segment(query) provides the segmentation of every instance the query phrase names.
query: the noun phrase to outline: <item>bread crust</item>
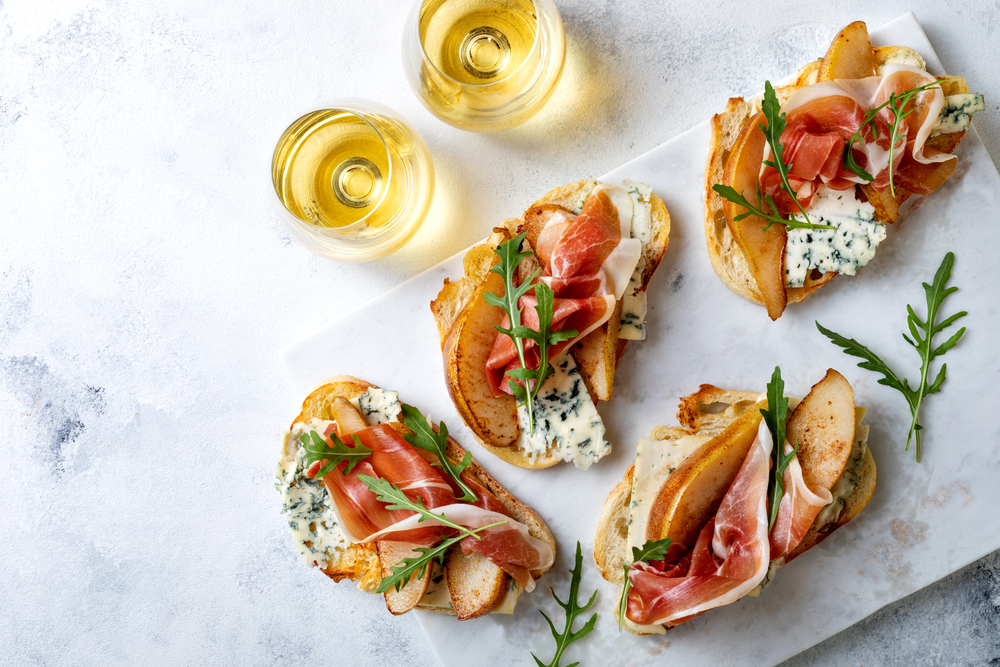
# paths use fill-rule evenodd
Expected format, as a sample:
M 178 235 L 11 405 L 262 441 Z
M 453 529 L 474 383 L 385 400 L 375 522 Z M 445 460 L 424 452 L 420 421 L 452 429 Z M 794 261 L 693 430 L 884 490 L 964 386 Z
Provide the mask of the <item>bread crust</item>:
M 463 261 L 464 275 L 460 280 L 453 282 L 446 278 L 441 291 L 431 305 L 438 329 L 440 342 L 444 351 L 451 333 L 463 310 L 469 307 L 493 266 L 495 256 L 494 249 L 505 240 L 526 231 L 526 220 L 538 209 L 573 209 L 585 193 L 585 189 L 593 185 L 593 179 L 583 179 L 552 189 L 526 209 L 520 218 L 506 219 L 485 242 L 470 249 Z M 639 292 L 645 292 L 653 274 L 661 262 L 668 246 L 671 220 L 666 206 L 660 197 L 653 192 L 650 196 L 651 212 L 650 238 L 643 246 L 644 269 Z M 506 462 L 524 469 L 541 469 L 550 467 L 560 462 L 552 450 L 531 458 L 518 449 L 515 442 L 512 446 L 496 446 L 478 433 L 473 433 L 477 441 L 487 450 Z M 613 317 L 605 326 L 593 332 L 575 346 L 588 345 L 600 335 L 613 335 L 618 341 L 613 356 L 615 369 L 620 362 L 628 341 L 617 338 L 617 318 Z M 529 257 L 521 264 L 522 278 L 540 267 L 535 257 Z M 599 396 L 587 372 L 581 372 L 591 396 Z M 584 365 L 574 349 L 570 351 L 582 370 Z M 609 326 L 614 329 L 608 334 Z
M 375 541 L 349 545 L 340 551 L 340 556 L 336 561 L 328 563 L 321 571 L 336 582 L 346 579 L 357 582 L 360 589 L 369 593 L 375 593 L 381 582 L 382 574 Z M 303 402 L 300 413 L 292 423 L 292 428 L 297 423 L 307 423 L 312 419 L 333 420 L 331 409 L 334 399 L 340 397 L 350 400 L 363 394 L 370 388 L 379 388 L 373 384 L 348 375 L 336 375 L 327 379 L 309 394 Z M 465 472 L 489 490 L 504 506 L 514 519 L 526 525 L 531 536 L 544 542 L 556 553 L 556 542 L 553 534 L 545 522 L 535 510 L 517 498 L 483 468 L 474 456 Z M 450 461 L 455 463 L 462 461 L 468 452 L 449 436 L 446 453 Z M 401 424 L 393 422 L 393 428 L 399 431 L 409 431 Z M 548 569 L 531 571 L 536 580 Z M 434 610 L 449 615 L 456 615 L 453 609 Z M 422 455 L 426 454 L 421 450 L 417 450 Z

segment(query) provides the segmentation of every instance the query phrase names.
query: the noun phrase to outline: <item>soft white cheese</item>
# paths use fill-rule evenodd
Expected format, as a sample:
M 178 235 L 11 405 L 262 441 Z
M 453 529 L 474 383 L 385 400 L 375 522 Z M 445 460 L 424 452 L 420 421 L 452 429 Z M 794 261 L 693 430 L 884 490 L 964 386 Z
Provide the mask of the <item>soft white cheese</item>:
M 581 193 L 577 201 L 571 209 L 573 213 L 578 215 L 589 198 L 593 190 L 598 183 L 597 179 L 591 179 L 585 183 L 585 184 L 581 190 Z
M 907 49 L 900 49 L 884 60 L 883 64 L 878 67 L 877 72 L 878 76 L 884 76 L 890 65 L 904 65 L 914 67 L 921 69 L 926 69 L 925 63 L 918 54 Z
M 631 563 L 632 547 L 642 547 L 646 540 L 646 530 L 650 509 L 665 481 L 681 464 L 684 460 L 711 438 L 705 436 L 690 435 L 682 437 L 674 441 L 662 441 L 640 438 L 637 447 L 627 530 L 626 562 Z M 661 625 L 638 625 L 625 618 L 624 623 L 633 632 L 652 634 L 664 634 L 666 629 Z
M 821 184 L 807 212 L 810 220 L 814 224 L 832 225 L 835 229 L 788 229 L 784 260 L 787 287 L 801 287 L 812 269 L 854 275 L 874 257 L 877 247 L 886 237 L 885 225 L 874 219 L 875 211 L 871 203 L 858 201 L 855 197 L 854 190 L 836 191 Z M 799 214 L 791 217 L 804 223 L 804 218 Z
M 972 93 L 947 96 L 944 99 L 944 105 L 931 131 L 931 136 L 944 133 L 953 133 L 968 130 L 973 113 L 986 110 L 983 94 Z
M 565 353 L 553 361 L 554 374 L 547 379 L 533 401 L 535 424 L 534 434 L 529 432 L 526 406 L 519 406 L 518 411 L 520 434 L 517 445 L 531 460 L 552 449 L 552 454 L 562 461 L 572 461 L 578 468 L 585 469 L 608 453 L 612 447 L 604 440 L 605 427 L 572 356 Z
M 641 548 L 646 540 L 646 527 L 651 507 L 666 480 L 681 464 L 684 460 L 711 438 L 707 436 L 687 435 L 673 441 L 662 441 L 640 438 L 637 447 L 629 512 L 626 553 L 630 557 L 633 547 Z

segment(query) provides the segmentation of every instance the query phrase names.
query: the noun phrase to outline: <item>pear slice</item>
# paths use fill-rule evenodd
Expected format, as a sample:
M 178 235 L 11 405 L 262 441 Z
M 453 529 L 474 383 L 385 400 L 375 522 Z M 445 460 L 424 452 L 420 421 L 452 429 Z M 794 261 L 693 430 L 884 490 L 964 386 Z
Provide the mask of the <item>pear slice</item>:
M 875 54 L 871 45 L 866 24 L 860 20 L 848 25 L 837 34 L 823 59 L 819 75 L 820 82 L 838 79 L 859 79 L 876 75 L 876 61 Z
M 497 447 L 510 447 L 516 442 L 519 434 L 516 399 L 506 393 L 496 398 L 492 394 L 487 381 L 485 367 L 497 334 L 494 325 L 500 325 L 504 315 L 503 309 L 488 304 L 483 296 L 485 292 L 504 294 L 503 278 L 498 274 L 489 272 L 477 290 L 474 297 L 458 316 L 445 342 L 443 356 L 448 391 L 460 415 L 477 437 L 487 444 Z
M 727 225 L 745 256 L 770 318 L 775 321 L 782 313 L 787 303 L 783 265 L 787 235 L 784 225 L 774 224 L 765 232 L 767 222 L 758 216 L 750 215 L 737 222 L 736 217 L 746 212 L 744 208 L 724 199 L 723 208 Z M 763 113 L 757 113 L 744 127 L 735 143 L 725 169 L 723 182 L 742 194 L 750 202 L 756 204 L 759 173 L 766 142 L 764 134 L 758 126 L 765 121 Z
M 804 483 L 811 489 L 829 489 L 837 482 L 847 465 L 854 440 L 856 419 L 853 392 L 847 380 L 835 370 L 829 369 L 823 379 L 813 386 L 810 392 L 797 406 L 787 421 L 786 438 L 788 442 L 799 447 L 797 456 L 802 467 Z
M 446 558 L 445 567 L 450 597 L 458 620 L 465 620 L 478 617 L 489 613 L 501 602 L 508 588 L 508 577 L 502 569 L 479 554 L 466 555 L 458 544 L 450 549 Z
M 646 539 L 657 540 L 669 537 L 672 541 L 693 548 L 701 530 L 717 510 L 737 475 L 755 440 L 762 417 L 760 409 L 766 408 L 766 401 L 761 401 L 745 411 L 719 435 L 704 444 L 690 456 L 666 479 L 651 507 L 646 532 Z
M 617 365 L 618 337 L 622 308 L 622 301 L 618 300 L 610 318 L 602 326 L 588 334 L 572 348 L 571 353 L 579 368 L 583 379 L 591 396 L 598 401 L 610 401 L 613 392 L 614 378 Z
M 394 615 L 399 615 L 407 612 L 415 607 L 426 592 L 429 580 L 427 571 L 422 578 L 412 577 L 399 591 L 392 587 L 384 593 L 387 608 Z M 377 544 L 377 551 L 381 572 L 383 578 L 391 574 L 391 568 L 405 558 L 420 555 L 412 550 L 415 545 L 400 542 L 380 541 Z

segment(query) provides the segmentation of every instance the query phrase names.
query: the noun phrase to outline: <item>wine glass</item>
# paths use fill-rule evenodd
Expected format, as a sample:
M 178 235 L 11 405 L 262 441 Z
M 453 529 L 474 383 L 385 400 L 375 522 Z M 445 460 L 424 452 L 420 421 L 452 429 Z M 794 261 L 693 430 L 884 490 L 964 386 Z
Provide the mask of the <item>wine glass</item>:
M 311 109 L 300 115 L 282 134 L 273 153 L 271 173 L 277 207 L 283 223 L 295 240 L 317 255 L 344 262 L 362 262 L 388 255 L 408 241 L 421 225 L 429 209 L 434 187 L 434 170 L 429 152 L 417 131 L 391 109 L 378 103 L 353 98 L 336 100 Z
M 552 0 L 416 0 L 406 21 L 403 39 L 403 62 L 408 81 L 422 103 L 438 118 L 460 129 L 479 132 L 492 132 L 511 128 L 524 122 L 536 114 L 550 97 L 561 75 L 565 61 L 566 43 L 561 17 Z

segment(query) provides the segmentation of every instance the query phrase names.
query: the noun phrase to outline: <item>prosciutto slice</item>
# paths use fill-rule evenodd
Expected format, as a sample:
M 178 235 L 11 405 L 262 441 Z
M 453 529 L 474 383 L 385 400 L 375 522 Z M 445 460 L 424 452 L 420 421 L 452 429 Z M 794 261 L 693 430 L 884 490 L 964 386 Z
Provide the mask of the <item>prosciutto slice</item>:
M 702 530 L 685 564 L 685 557 L 672 564 L 632 563 L 628 574 L 632 587 L 629 592 L 626 615 L 629 620 L 640 625 L 662 624 L 676 626 L 707 610 L 733 602 L 747 594 L 765 578 L 770 560 L 767 507 L 768 474 L 772 439 L 763 420 L 755 441 L 732 485 L 723 499 L 716 514 Z
M 783 472 L 784 492 L 779 504 L 778 513 L 769 538 L 771 561 L 780 558 L 790 552 L 799 544 L 821 510 L 833 500 L 831 492 L 824 488 L 814 491 L 808 488 L 804 481 L 802 468 L 796 455 Z M 792 450 L 792 446 L 786 441 L 784 449 L 786 455 Z
M 417 501 L 459 525 L 472 529 L 502 521 L 506 523 L 486 529 L 476 537 L 467 537 L 459 543 L 465 553 L 478 553 L 506 571 L 526 590 L 534 589 L 534 580 L 529 571 L 549 568 L 555 556 L 547 544 L 530 535 L 527 526 L 513 519 L 504 505 L 487 489 L 469 475 L 463 473 L 463 480 L 478 497 L 474 503 L 456 502 L 457 485 L 430 465 L 408 442 L 387 423 L 368 427 L 353 434 L 373 453 L 344 476 L 345 461 L 322 478 L 333 502 L 333 509 L 348 539 L 354 542 L 388 541 L 403 542 L 421 546 L 432 546 L 444 538 L 456 534 L 456 530 L 436 520 L 423 518 L 412 510 L 389 510 L 359 478 L 362 474 L 385 479 L 400 488 L 409 499 Z M 335 431 L 332 422 L 325 430 L 325 437 Z M 316 463 L 309 471 L 314 476 L 321 463 Z
M 800 204 L 807 209 L 820 182 L 835 190 L 845 190 L 865 181 L 843 166 L 843 157 L 848 142 L 864 121 L 866 112 L 887 102 L 891 96 L 935 81 L 934 77 L 921 69 L 892 63 L 882 68 L 883 75 L 853 80 L 825 81 L 801 88 L 783 105 L 781 111 L 786 114 L 786 126 L 781 136 L 783 163 L 790 164 L 789 181 Z M 926 148 L 925 144 L 944 104 L 944 96 L 939 87 L 920 92 L 902 111 L 910 113 L 900 121 L 892 161 L 897 183 L 918 194 L 927 194 L 938 188 L 954 169 L 953 155 Z M 888 107 L 879 112 L 874 122 L 862 131 L 862 145 L 854 143 L 851 149 L 856 162 L 876 178 L 872 185 L 879 193 L 889 187 L 889 161 L 892 114 Z M 762 165 L 760 179 L 762 191 L 773 196 L 781 213 L 790 214 L 798 211 L 797 205 L 783 189 L 780 175 L 773 167 Z M 770 160 L 770 148 L 765 146 L 764 160 Z
M 617 299 L 621 298 L 642 252 L 641 240 L 630 238 L 631 211 L 621 215 L 604 188 L 598 185 L 590 195 L 577 217 L 565 211 L 553 215 L 539 235 L 534 252 L 545 265 L 539 280 L 545 282 L 554 292 L 555 298 L 552 331 L 574 329 L 579 332 L 577 336 L 550 349 L 550 357 L 556 356 L 605 323 L 612 315 Z M 513 393 L 506 372 L 520 365 L 514 342 L 505 334 L 498 334 L 486 364 L 486 373 L 493 396 Z M 538 318 L 535 310 L 536 300 L 533 294 L 527 294 L 519 301 L 522 323 L 533 329 L 538 330 Z M 533 341 L 526 341 L 525 359 L 529 366 L 537 368 L 538 356 L 531 353 L 535 345 Z M 501 326 L 509 328 L 509 318 L 505 316 Z M 621 220 L 628 217 L 628 226 Z

